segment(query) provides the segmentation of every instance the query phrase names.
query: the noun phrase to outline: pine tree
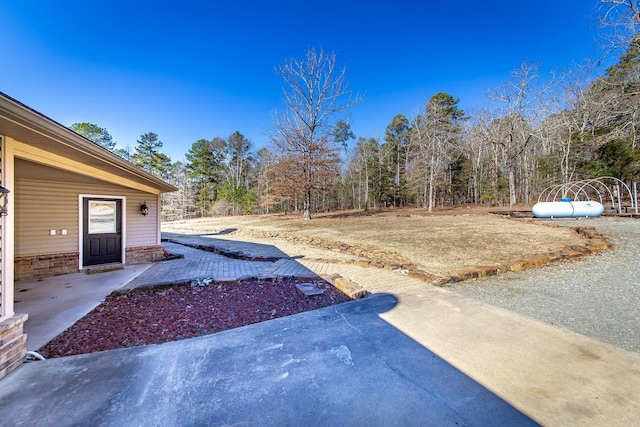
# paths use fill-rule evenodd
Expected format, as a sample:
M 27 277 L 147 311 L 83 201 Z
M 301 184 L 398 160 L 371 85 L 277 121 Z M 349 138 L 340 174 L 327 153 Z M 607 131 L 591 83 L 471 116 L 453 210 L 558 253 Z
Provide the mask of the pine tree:
M 80 123 L 75 123 L 70 126 L 70 129 L 95 143 L 110 151 L 114 151 L 116 145 L 107 129 L 102 128 L 95 124 L 84 122 Z
M 152 132 L 148 132 L 140 136 L 134 153 L 131 157 L 131 161 L 153 175 L 165 179 L 169 179 L 172 168 L 172 164 L 170 158 L 166 155 L 160 152 L 160 148 L 162 148 L 162 142 L 158 140 L 158 135 Z

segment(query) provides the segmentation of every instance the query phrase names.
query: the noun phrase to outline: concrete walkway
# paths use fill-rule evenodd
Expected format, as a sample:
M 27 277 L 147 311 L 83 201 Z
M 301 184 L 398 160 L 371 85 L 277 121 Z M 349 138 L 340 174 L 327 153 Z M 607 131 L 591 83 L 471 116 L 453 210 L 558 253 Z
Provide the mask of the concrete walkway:
M 380 293 L 372 298 L 185 341 L 29 363 L 0 381 L 0 424 L 200 425 L 524 425 L 536 422 L 546 425 L 636 425 L 640 423 L 640 356 L 588 338 L 388 271 L 284 258 L 278 262 L 254 267 L 259 274 L 294 274 L 299 271 L 343 275 L 373 292 L 392 291 L 393 295 Z M 175 260 L 158 263 L 134 280 L 141 284 L 153 277 L 176 278 L 180 276 L 221 271 L 214 258 L 200 267 L 187 267 L 192 249 L 188 248 L 182 265 Z M 235 275 L 248 272 L 237 266 Z M 154 269 L 166 269 L 159 277 Z
M 150 268 L 151 264 L 127 266 L 123 269 L 90 275 L 83 273 L 68 274 L 35 280 L 19 281 L 15 283 L 15 312 L 20 313 L 28 313 L 29 317 L 24 327 L 27 334 L 27 349 L 35 351 L 50 341 L 96 307 L 112 292 L 123 288 L 135 278 Z

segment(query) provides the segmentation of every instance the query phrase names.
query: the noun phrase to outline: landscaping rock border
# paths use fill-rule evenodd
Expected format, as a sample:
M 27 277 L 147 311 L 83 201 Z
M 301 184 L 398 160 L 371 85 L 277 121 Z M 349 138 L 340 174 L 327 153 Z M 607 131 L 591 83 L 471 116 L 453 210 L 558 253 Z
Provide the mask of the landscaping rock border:
M 571 227 L 575 232 L 586 240 L 584 244 L 566 246 L 557 252 L 546 253 L 533 255 L 527 258 L 513 261 L 509 265 L 483 266 L 475 268 L 458 270 L 454 272 L 451 276 L 446 276 L 436 280 L 432 284 L 439 286 L 457 282 L 500 274 L 508 271 L 517 272 L 533 267 L 545 265 L 553 262 L 576 259 L 595 253 L 614 248 L 608 239 L 596 230 L 595 227 L 588 227 L 578 226 L 576 227 Z M 538 220 L 532 220 L 510 215 L 509 216 L 503 215 L 504 218 L 521 221 L 526 221 L 535 224 L 556 228 L 561 227 L 559 225 Z
M 358 284 L 348 279 L 344 278 L 337 273 L 329 276 L 325 275 L 321 275 L 320 277 L 332 285 L 337 289 L 341 291 L 348 297 L 353 300 L 361 299 L 368 296 L 368 292 Z

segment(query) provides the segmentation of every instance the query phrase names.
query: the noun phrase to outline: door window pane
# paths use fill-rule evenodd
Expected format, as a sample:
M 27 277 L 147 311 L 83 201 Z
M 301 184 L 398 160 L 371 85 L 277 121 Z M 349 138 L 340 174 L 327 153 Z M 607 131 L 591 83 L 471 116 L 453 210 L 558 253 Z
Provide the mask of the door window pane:
M 116 233 L 116 201 L 104 201 L 90 200 L 89 203 L 88 234 L 95 234 Z

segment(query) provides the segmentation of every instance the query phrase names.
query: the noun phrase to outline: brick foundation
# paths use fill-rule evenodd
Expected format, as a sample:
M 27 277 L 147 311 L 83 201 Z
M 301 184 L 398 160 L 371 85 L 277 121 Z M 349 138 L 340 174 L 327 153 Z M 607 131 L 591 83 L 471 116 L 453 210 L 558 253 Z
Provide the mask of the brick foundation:
M 64 274 L 75 273 L 79 272 L 79 253 L 75 253 L 53 254 L 47 255 L 23 257 L 17 257 L 14 261 L 14 276 L 16 281 L 21 280 L 28 280 L 39 279 Z M 163 258 L 163 245 L 154 245 L 152 246 L 146 246 L 126 248 L 126 264 L 130 265 L 148 263 L 159 261 Z
M 147 246 L 127 248 L 126 251 L 126 260 L 128 265 L 141 264 L 154 262 L 159 261 L 163 259 L 163 245 L 154 245 L 152 246 Z
M 17 314 L 0 322 L 0 379 L 4 377 L 12 371 L 19 367 L 24 361 L 27 349 L 26 346 L 27 337 L 23 331 L 23 326 L 28 317 L 28 314 Z
M 15 280 L 26 280 L 37 279 L 71 273 L 77 273 L 79 270 L 79 255 L 76 251 L 75 253 L 54 254 L 37 256 L 19 257 L 15 258 L 14 263 L 14 274 Z

